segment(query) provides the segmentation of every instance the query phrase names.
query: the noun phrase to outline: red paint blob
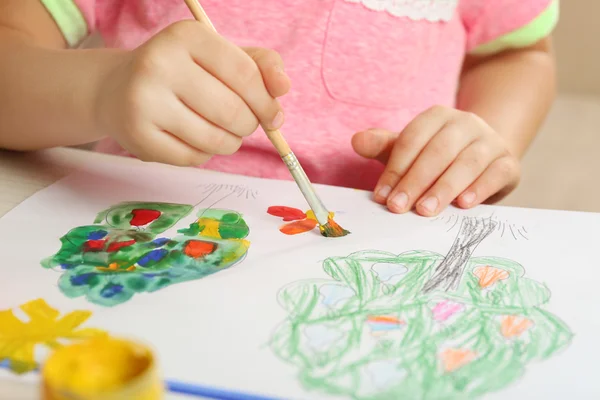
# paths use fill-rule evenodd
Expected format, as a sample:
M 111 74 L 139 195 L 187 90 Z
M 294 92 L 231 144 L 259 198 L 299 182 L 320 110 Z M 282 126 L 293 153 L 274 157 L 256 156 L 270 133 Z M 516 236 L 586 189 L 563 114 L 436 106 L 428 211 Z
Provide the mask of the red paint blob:
M 157 210 L 145 209 L 135 209 L 131 211 L 132 217 L 129 223 L 133 226 L 144 226 L 152 222 L 161 216 L 161 212 Z
M 304 212 L 298 209 L 290 207 L 282 206 L 272 206 L 268 208 L 267 213 L 271 215 L 283 218 L 284 221 L 296 221 L 305 219 L 307 216 Z
M 106 242 L 105 238 L 101 240 L 89 240 L 84 243 L 84 246 L 83 251 L 86 252 L 94 252 L 101 251 L 103 250 L 106 243 Z
M 196 240 L 190 240 L 186 245 L 184 249 L 184 253 L 189 257 L 194 258 L 199 258 L 205 256 L 214 252 L 216 248 L 216 244 L 209 242 L 202 241 Z
M 125 247 L 131 246 L 132 245 L 136 243 L 135 240 L 128 240 L 130 241 L 115 242 L 111 243 L 108 247 L 107 252 L 115 252 Z

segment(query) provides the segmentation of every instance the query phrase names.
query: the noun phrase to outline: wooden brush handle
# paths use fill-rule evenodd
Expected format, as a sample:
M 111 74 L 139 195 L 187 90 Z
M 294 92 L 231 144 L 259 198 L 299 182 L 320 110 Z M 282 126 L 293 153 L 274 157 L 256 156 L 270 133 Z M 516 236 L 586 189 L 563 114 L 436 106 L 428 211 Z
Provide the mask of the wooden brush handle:
M 194 17 L 196 21 L 202 22 L 206 24 L 212 28 L 214 32 L 218 32 L 214 26 L 205 12 L 198 1 L 199 0 L 184 0 L 187 6 Z
M 263 127 L 263 129 L 271 142 L 278 152 L 281 157 L 284 157 L 291 153 L 291 149 L 290 147 L 279 130 L 268 130 Z

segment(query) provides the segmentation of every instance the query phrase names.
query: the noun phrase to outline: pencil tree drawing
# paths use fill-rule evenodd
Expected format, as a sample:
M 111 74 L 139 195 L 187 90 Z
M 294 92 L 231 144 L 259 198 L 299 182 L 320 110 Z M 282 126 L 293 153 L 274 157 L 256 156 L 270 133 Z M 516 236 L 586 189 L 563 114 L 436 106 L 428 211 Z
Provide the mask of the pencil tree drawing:
M 272 350 L 283 360 L 298 367 L 300 381 L 307 390 L 359 399 L 387 399 L 394 398 L 427 399 L 469 399 L 502 389 L 520 379 L 529 363 L 549 358 L 569 344 L 573 334 L 565 323 L 542 307 L 550 300 L 550 291 L 545 285 L 525 276 L 524 268 L 516 262 L 498 257 L 472 257 L 476 248 L 497 226 L 493 220 L 466 217 L 462 220 L 458 234 L 452 246 L 445 256 L 430 251 L 409 251 L 399 255 L 377 251 L 360 251 L 345 257 L 332 257 L 325 260 L 322 266 L 329 279 L 294 282 L 280 291 L 277 299 L 290 316 L 277 328 L 270 342 Z
M 236 187 L 228 188 L 222 185 L 210 185 L 204 190 L 207 194 L 201 202 L 209 199 L 224 188 L 225 193 L 208 207 L 197 210 L 197 218 L 186 228 L 179 229 L 175 236 L 164 233 L 194 210 L 194 205 L 161 203 L 127 202 L 116 205 L 98 214 L 94 224 L 75 228 L 61 238 L 61 247 L 57 253 L 42 261 L 42 266 L 62 273 L 58 283 L 60 290 L 68 297 L 85 296 L 90 302 L 104 306 L 114 306 L 130 300 L 136 293 L 153 292 L 178 283 L 198 279 L 233 266 L 243 260 L 251 243 L 245 239 L 249 233 L 249 228 L 243 217 L 236 211 L 212 208 L 218 202 L 231 195 L 248 196 L 248 192 Z

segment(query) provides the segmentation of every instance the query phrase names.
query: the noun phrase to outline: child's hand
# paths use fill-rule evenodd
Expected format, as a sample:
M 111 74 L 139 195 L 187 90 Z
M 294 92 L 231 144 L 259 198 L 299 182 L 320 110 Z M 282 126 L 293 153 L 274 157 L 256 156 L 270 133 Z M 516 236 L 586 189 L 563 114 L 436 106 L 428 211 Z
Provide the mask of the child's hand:
M 238 151 L 244 137 L 254 133 L 260 121 L 273 130 L 283 125 L 283 113 L 276 98 L 289 91 L 290 80 L 284 72 L 281 58 L 276 52 L 265 49 L 241 49 L 196 21 L 183 21 L 170 26 L 136 49 L 126 54 L 123 61 L 108 73 L 104 87 L 99 90 L 97 105 L 97 118 L 100 128 L 112 136 L 128 151 L 142 160 L 189 166 L 203 164 L 213 155 L 227 155 Z
M 435 216 L 455 200 L 458 207 L 469 208 L 488 200 L 497 201 L 515 188 L 520 178 L 520 162 L 508 150 L 501 136 L 480 118 L 473 114 L 443 107 L 433 107 L 415 118 L 400 135 L 381 130 L 372 130 L 356 134 L 352 141 L 355 151 L 365 157 L 378 159 L 387 165 L 375 189 L 375 201 L 384 204 L 393 212 L 401 213 L 411 210 L 414 206 L 419 214 L 426 216 Z

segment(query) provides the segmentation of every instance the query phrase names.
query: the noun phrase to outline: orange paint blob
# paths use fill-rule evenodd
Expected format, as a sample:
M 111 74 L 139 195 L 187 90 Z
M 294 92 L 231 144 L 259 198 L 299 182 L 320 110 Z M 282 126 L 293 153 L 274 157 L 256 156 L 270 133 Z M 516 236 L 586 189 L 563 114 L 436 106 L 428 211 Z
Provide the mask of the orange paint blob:
M 487 288 L 493 285 L 498 281 L 507 279 L 509 277 L 509 273 L 505 270 L 497 268 L 490 266 L 483 266 L 481 267 L 477 267 L 473 272 L 474 275 L 479 278 L 479 286 L 482 288 Z
M 369 316 L 368 319 L 369 322 L 378 323 L 403 324 L 403 321 L 395 317 L 391 316 Z
M 471 350 L 467 349 L 446 349 L 441 355 L 442 362 L 444 366 L 445 372 L 452 372 L 466 365 L 475 359 L 476 353 Z
M 286 222 L 290 221 L 303 220 L 308 216 L 301 210 L 295 208 L 284 206 L 272 206 L 268 208 L 267 213 L 274 216 L 280 217 Z
M 310 231 L 315 228 L 318 224 L 316 220 L 308 219 L 296 221 L 284 225 L 279 228 L 281 232 L 287 235 L 294 235 Z
M 184 249 L 184 254 L 192 258 L 200 258 L 207 255 L 213 253 L 217 246 L 213 243 L 204 241 L 196 240 L 190 240 L 186 245 Z
M 533 325 L 532 321 L 527 318 L 511 315 L 503 317 L 501 324 L 501 332 L 503 336 L 507 338 L 511 338 L 516 337 L 522 335 L 526 331 Z

